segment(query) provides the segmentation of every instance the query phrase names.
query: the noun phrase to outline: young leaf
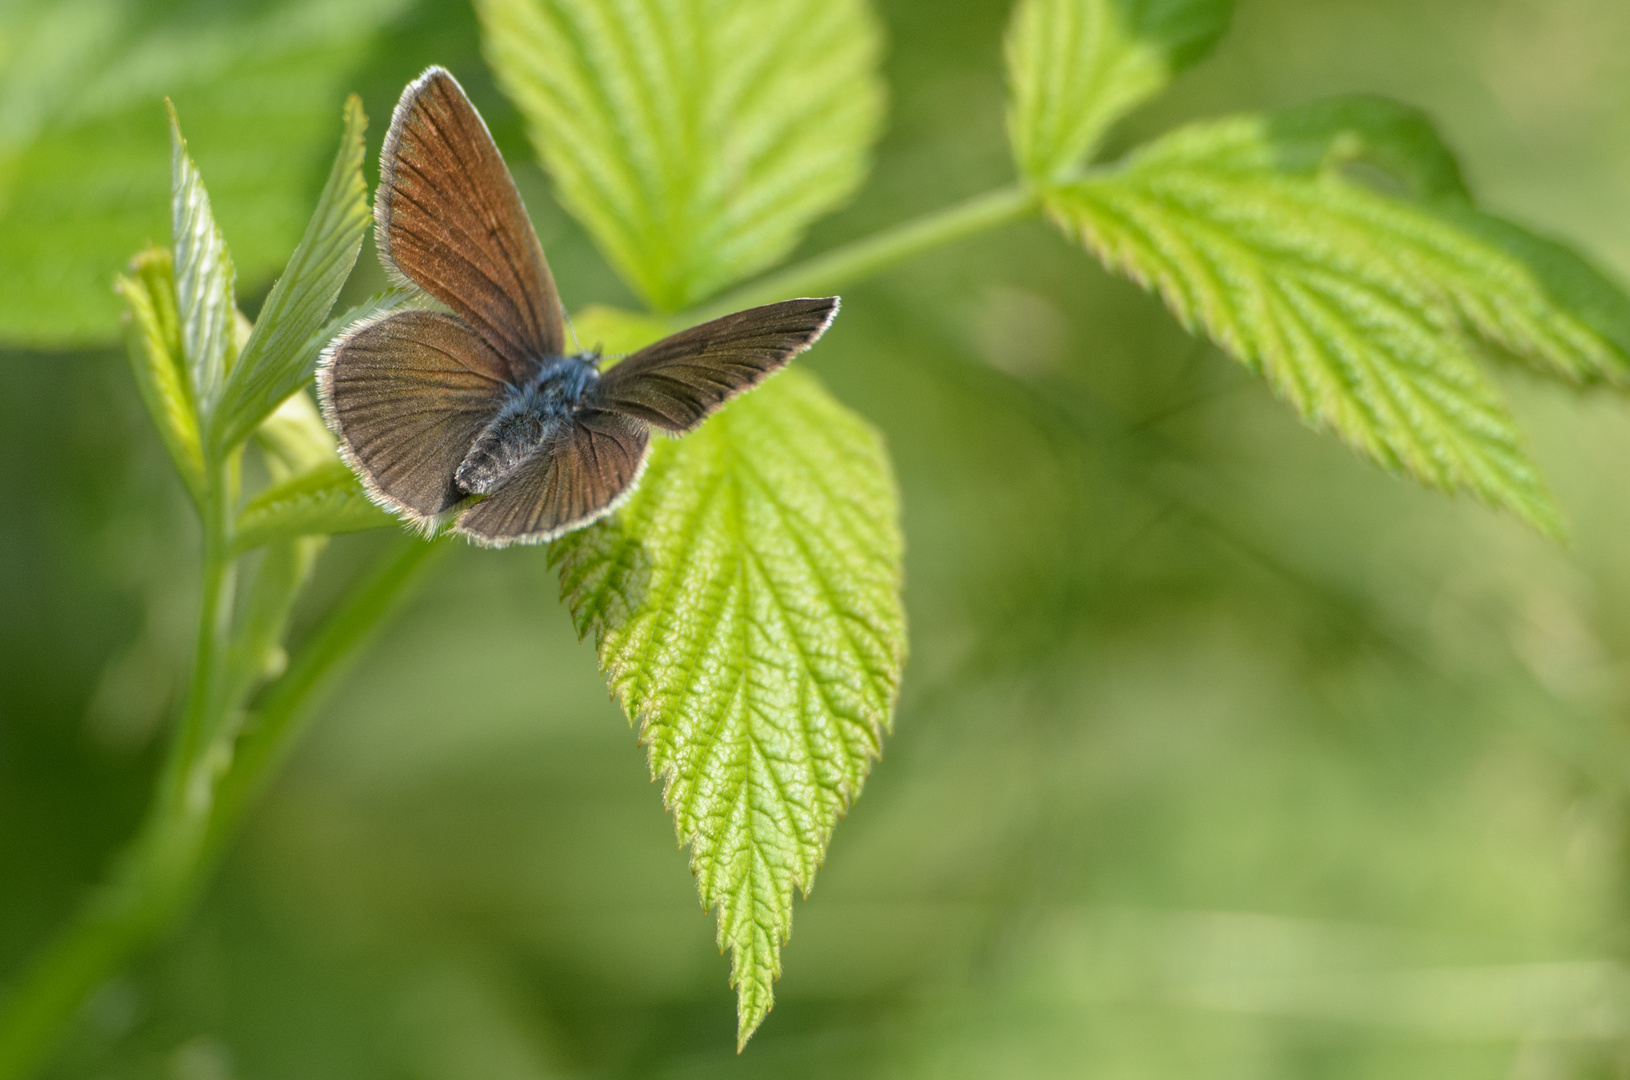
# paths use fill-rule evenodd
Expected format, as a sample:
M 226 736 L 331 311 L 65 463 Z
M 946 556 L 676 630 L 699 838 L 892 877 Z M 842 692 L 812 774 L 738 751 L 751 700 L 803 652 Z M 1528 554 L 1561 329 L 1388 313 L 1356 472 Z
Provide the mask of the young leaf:
M 743 1045 L 771 1007 L 781 947 L 790 932 L 793 889 L 809 890 L 836 821 L 854 800 L 890 725 L 905 651 L 897 497 L 882 440 L 867 424 L 829 397 L 812 376 L 794 368 L 771 379 L 681 440 L 659 442 L 637 493 L 616 516 L 556 541 L 550 551 L 580 632 L 592 630 L 614 693 L 639 729 L 682 842 L 691 844 L 691 865 L 704 906 L 717 909 L 719 946 L 732 951 L 732 982 L 738 993 L 738 1042 Z
M 235 274 L 228 249 L 212 214 L 208 197 L 199 172 L 189 156 L 173 106 L 170 110 L 172 150 L 172 234 L 175 279 L 183 355 L 194 402 L 203 421 L 207 424 L 221 391 L 233 353 L 236 313 L 234 290 Z
M 794 246 L 811 220 L 847 198 L 862 179 L 881 117 L 883 90 L 876 71 L 881 34 L 864 0 L 715 0 L 709 3 L 667 3 L 660 0 L 478 0 L 486 51 L 504 89 L 522 112 L 565 206 L 586 224 L 613 265 L 647 301 L 663 311 L 681 308 L 779 260 Z
M 1205 330 L 1217 343 L 1262 375 L 1311 423 L 1331 430 L 1368 457 L 1444 490 L 1468 490 L 1554 534 L 1560 523 L 1502 400 L 1474 363 L 1480 338 L 1550 371 L 1623 382 L 1627 365 L 1622 350 L 1558 292 L 1556 273 L 1547 274 L 1516 255 L 1520 243 L 1489 239 L 1511 228 L 1475 213 L 1442 182 L 1439 202 L 1393 199 L 1344 178 L 1339 125 L 1331 124 L 1324 141 L 1332 153 L 1315 154 L 1306 115 L 1277 126 L 1273 118 L 1245 117 L 1186 128 L 1137 153 L 1122 166 L 1082 178 L 1048 195 L 1054 218 L 1113 268 L 1158 291 L 1186 327 Z
M 165 249 L 151 248 L 133 259 L 129 275 L 117 279 L 116 290 L 127 303 L 126 332 L 128 349 L 137 385 L 150 415 L 190 496 L 198 506 L 202 498 L 204 479 L 199 424 L 190 393 L 183 354 L 171 255 Z
M 260 421 L 311 378 L 322 344 L 314 341 L 352 269 L 371 218 L 362 170 L 367 120 L 358 98 L 352 95 L 345 105 L 345 134 L 315 212 L 300 243 L 263 306 L 254 329 L 228 379 L 221 406 L 212 423 L 213 444 L 219 453 L 243 441 Z
M 1204 56 L 1229 27 L 1233 0 L 1021 0 L 1014 13 L 1005 45 L 1011 97 L 1007 125 L 1018 168 L 1030 181 L 1045 187 L 1067 176 L 1090 154 L 1111 124 L 1165 87 L 1177 73 Z
M 392 515 L 372 503 L 351 470 L 336 458 L 333 462 L 269 486 L 251 499 L 240 514 L 234 536 L 234 545 L 237 551 L 246 551 L 262 545 L 304 536 L 331 535 L 388 527 L 399 523 Z

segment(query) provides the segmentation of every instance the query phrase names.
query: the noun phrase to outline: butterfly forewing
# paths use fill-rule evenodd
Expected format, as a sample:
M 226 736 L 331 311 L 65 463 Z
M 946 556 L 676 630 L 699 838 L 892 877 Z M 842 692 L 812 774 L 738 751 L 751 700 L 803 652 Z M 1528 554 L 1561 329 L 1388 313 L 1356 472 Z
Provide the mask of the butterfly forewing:
M 457 530 L 489 546 L 548 540 L 589 523 L 611 511 L 631 491 L 648 454 L 649 435 L 645 425 L 631 418 L 589 409 L 577 414 L 563 434 L 527 467 L 493 495 L 467 510 L 458 518 Z
M 317 378 L 325 416 L 354 467 L 379 502 L 421 521 L 443 513 L 461 497 L 453 485 L 453 473 L 475 438 L 500 407 L 508 388 L 508 363 L 461 319 L 439 312 L 410 309 L 352 327 L 326 352 Z
M 596 406 L 637 418 L 676 434 L 691 430 L 726 401 L 757 384 L 816 341 L 835 317 L 839 302 L 837 297 L 791 300 L 739 312 L 693 327 L 631 354 L 604 373 L 590 400 Z
M 376 201 L 377 243 L 384 261 L 464 318 L 507 360 L 516 379 L 523 378 L 537 358 L 565 352 L 564 330 L 556 288 L 519 194 L 483 121 L 450 72 L 432 67 L 405 91 L 397 107 L 381 158 L 381 181 Z

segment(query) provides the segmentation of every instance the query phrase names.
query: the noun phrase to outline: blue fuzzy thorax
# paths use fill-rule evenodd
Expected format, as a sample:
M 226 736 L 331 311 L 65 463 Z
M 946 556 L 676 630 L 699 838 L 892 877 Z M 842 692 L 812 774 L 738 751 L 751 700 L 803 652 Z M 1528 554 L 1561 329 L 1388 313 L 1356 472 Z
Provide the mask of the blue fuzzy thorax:
M 567 429 L 573 414 L 580 410 L 599 375 L 594 356 L 555 357 L 541 364 L 536 374 L 519 387 L 510 387 L 499 412 L 483 429 L 456 470 L 454 480 L 459 490 L 469 494 L 490 494 Z

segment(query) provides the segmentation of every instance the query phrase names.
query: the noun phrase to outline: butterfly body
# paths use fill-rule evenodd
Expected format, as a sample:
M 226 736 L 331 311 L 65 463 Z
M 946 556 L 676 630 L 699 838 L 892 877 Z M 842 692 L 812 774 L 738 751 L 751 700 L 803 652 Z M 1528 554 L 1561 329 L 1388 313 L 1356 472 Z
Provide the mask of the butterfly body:
M 649 454 L 651 428 L 683 436 L 734 397 L 758 384 L 820 338 L 837 313 L 837 297 L 795 299 L 742 311 L 689 328 L 639 350 L 601 373 L 595 354 L 570 355 L 556 286 L 513 181 L 482 119 L 450 73 L 433 66 L 405 89 L 384 142 L 375 208 L 377 247 L 388 274 L 445 304 L 447 311 L 410 308 L 358 321 L 327 347 L 318 366 L 319 399 L 342 452 L 375 502 L 431 532 L 455 512 L 454 530 L 485 546 L 545 542 L 608 514 L 634 490 Z
M 593 355 L 556 358 L 541 364 L 537 373 L 520 386 L 510 388 L 497 415 L 483 428 L 453 475 L 458 490 L 471 495 L 490 495 L 541 453 L 548 453 L 551 445 L 570 429 L 572 418 L 584 408 L 590 392 L 600 375 Z

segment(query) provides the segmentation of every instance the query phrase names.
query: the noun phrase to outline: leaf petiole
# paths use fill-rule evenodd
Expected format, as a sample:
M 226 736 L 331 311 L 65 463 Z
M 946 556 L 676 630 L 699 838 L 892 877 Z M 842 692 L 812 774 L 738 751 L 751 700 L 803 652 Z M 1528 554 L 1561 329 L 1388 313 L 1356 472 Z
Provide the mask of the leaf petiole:
M 1026 218 L 1040 211 L 1040 195 L 1027 187 L 1016 185 L 988 192 L 845 245 L 754 281 L 694 310 L 674 317 L 674 325 L 689 326 L 740 310 L 794 297 L 827 295 L 925 253 L 988 230 Z

